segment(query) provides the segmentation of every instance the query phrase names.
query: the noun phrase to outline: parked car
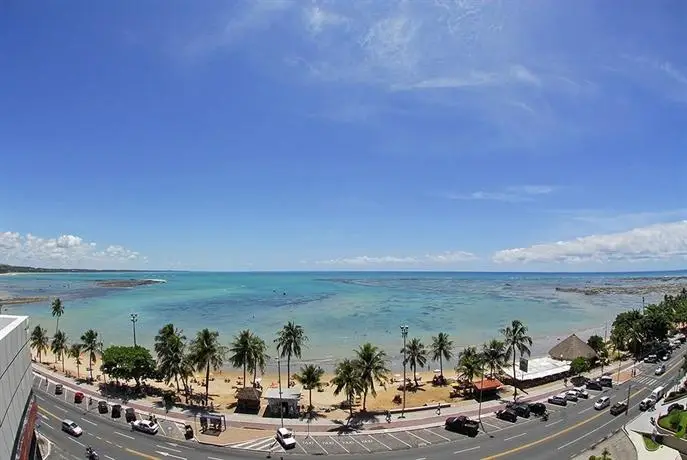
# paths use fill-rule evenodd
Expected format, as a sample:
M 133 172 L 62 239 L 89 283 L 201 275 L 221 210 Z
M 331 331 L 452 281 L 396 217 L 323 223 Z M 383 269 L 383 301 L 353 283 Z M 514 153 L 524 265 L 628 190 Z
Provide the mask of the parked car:
M 296 447 L 296 442 L 293 433 L 290 429 L 281 427 L 277 430 L 276 437 L 277 441 L 281 444 L 284 449 L 287 450 Z
M 612 376 L 606 375 L 599 377 L 599 379 L 598 380 L 602 387 L 605 387 L 612 388 L 613 384 L 613 381 Z
M 159 425 L 149 420 L 136 420 L 130 423 L 135 431 L 139 431 L 150 434 L 156 434 L 159 430 Z
M 655 402 L 653 398 L 645 398 L 640 402 L 639 406 L 639 410 L 641 411 L 645 411 L 650 409 L 654 407 L 655 406 Z
M 111 409 L 111 417 L 114 418 L 120 418 L 121 416 L 121 405 L 118 404 L 114 404 Z
M 577 402 L 579 398 L 577 392 L 573 390 L 570 390 L 564 393 L 564 398 L 569 401 L 573 402 Z
M 56 384 L 55 387 L 55 394 L 58 395 L 59 395 L 63 394 L 63 385 L 61 384 Z
M 574 390 L 577 394 L 579 398 L 585 399 L 589 399 L 589 394 L 582 386 L 573 388 L 573 392 Z
M 504 410 L 500 410 L 496 411 L 496 417 L 502 420 L 508 421 L 514 423 L 517 421 L 517 413 L 514 411 L 510 409 L 506 409 Z
M 106 414 L 108 411 L 108 406 L 106 401 L 99 401 L 98 404 L 98 412 L 101 414 Z
M 667 412 L 669 413 L 674 410 L 678 410 L 683 411 L 685 408 L 682 404 L 678 403 L 672 403 L 668 408 Z
M 589 390 L 597 391 L 601 391 L 603 390 L 603 386 L 601 384 L 598 380 L 591 380 L 585 384 L 586 389 Z
M 563 393 L 558 395 L 552 396 L 548 398 L 548 403 L 563 406 L 567 406 L 567 400 Z
M 137 417 L 134 409 L 132 408 L 126 408 L 125 411 L 125 419 L 127 423 L 130 423 L 137 420 Z
M 655 371 L 655 375 L 659 376 L 663 374 L 665 372 L 666 368 L 664 364 L 661 364 L 661 365 L 657 367 Z
M 597 410 L 601 410 L 609 406 L 610 404 L 610 397 L 606 396 L 604 396 L 600 398 L 595 402 L 594 407 Z
M 84 395 L 84 393 L 78 391 L 74 393 L 74 403 L 79 404 L 83 401 Z
M 472 420 L 465 416 L 460 416 L 450 417 L 446 419 L 445 424 L 445 429 L 451 431 L 458 433 L 465 434 L 472 437 L 477 436 L 479 429 L 479 422 Z
M 540 416 L 547 412 L 546 404 L 539 402 L 535 403 L 529 403 L 529 406 L 530 412 L 536 416 Z
M 644 358 L 644 363 L 655 363 L 658 361 L 658 357 L 654 354 L 650 354 Z
M 61 424 L 62 431 L 64 431 L 74 436 L 80 436 L 84 433 L 81 427 L 71 420 L 67 419 L 64 419 Z
M 627 405 L 625 401 L 618 401 L 620 402 L 616 402 L 611 408 L 610 410 L 610 414 L 615 416 L 620 414 L 626 411 L 627 409 Z
M 570 378 L 570 383 L 576 387 L 581 387 L 587 384 L 590 380 L 589 378 L 582 376 L 574 376 Z
M 530 409 L 528 405 L 524 403 L 517 403 L 509 402 L 506 407 L 511 410 L 513 410 L 519 417 L 528 418 L 530 417 Z

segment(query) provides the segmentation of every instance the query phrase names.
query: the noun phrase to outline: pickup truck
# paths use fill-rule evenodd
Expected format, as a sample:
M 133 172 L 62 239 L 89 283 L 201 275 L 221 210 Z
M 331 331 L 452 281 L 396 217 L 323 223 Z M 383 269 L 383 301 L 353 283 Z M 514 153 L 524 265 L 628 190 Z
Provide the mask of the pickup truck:
M 459 415 L 461 416 L 456 416 L 447 418 L 445 422 L 445 429 L 450 431 L 467 435 L 471 437 L 477 436 L 479 429 L 479 421 L 472 420 L 465 416 Z

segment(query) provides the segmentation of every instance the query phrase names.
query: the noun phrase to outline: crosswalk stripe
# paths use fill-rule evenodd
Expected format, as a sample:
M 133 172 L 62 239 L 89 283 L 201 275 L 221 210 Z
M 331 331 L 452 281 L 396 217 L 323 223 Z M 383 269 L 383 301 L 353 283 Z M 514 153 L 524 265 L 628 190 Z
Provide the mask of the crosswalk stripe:
M 274 441 L 274 438 L 270 437 L 269 438 L 255 439 L 235 444 L 232 444 L 232 447 L 237 448 L 254 449 L 256 445 L 257 446 L 261 445 L 269 441 Z

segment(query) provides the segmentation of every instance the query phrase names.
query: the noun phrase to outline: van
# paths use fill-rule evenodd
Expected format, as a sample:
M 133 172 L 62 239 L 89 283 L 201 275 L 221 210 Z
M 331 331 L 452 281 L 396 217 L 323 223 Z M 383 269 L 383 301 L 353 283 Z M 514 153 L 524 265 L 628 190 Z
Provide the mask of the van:
M 654 399 L 650 397 L 647 397 L 640 402 L 639 406 L 639 410 L 641 411 L 645 411 L 650 409 L 654 407 L 655 403 Z
M 607 387 L 612 388 L 613 384 L 613 380 L 611 376 L 608 376 L 604 375 L 606 376 L 602 376 L 599 378 L 599 382 L 603 387 Z
M 663 398 L 665 391 L 664 386 L 660 386 L 655 389 L 651 393 L 650 397 L 656 402 L 661 401 L 659 400 Z

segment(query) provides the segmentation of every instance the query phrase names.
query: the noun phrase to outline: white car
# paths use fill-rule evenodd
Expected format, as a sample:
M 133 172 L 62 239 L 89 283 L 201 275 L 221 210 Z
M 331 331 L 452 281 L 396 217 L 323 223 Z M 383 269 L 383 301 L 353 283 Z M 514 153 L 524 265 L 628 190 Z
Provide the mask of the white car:
M 666 369 L 665 370 L 665 365 L 661 364 L 663 365 L 658 366 L 655 371 L 655 375 L 659 376 L 663 374 L 664 373 Z
M 610 404 L 610 397 L 606 396 L 604 396 L 600 398 L 595 402 L 594 407 L 597 410 L 601 410 L 609 406 Z
M 582 387 L 576 387 L 572 389 L 574 390 L 573 391 L 577 392 L 579 398 L 586 399 L 590 398 L 589 397 L 589 394 L 587 390 Z
M 277 430 L 276 437 L 277 441 L 281 444 L 283 448 L 287 450 L 295 447 L 296 443 L 293 433 L 290 429 L 281 427 Z
M 563 393 L 565 399 L 569 400 L 567 401 L 577 402 L 579 397 L 577 392 L 573 390 L 566 391 L 568 392 Z
M 62 421 L 61 426 L 62 430 L 74 436 L 82 436 L 83 432 L 82 428 L 72 421 L 68 419 Z
M 159 425 L 149 420 L 137 420 L 132 422 L 132 426 L 135 430 L 151 434 L 156 434 L 159 429 Z

